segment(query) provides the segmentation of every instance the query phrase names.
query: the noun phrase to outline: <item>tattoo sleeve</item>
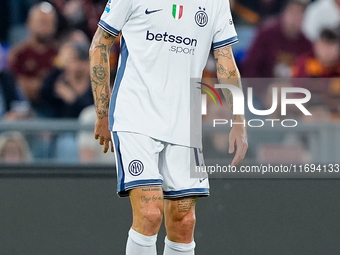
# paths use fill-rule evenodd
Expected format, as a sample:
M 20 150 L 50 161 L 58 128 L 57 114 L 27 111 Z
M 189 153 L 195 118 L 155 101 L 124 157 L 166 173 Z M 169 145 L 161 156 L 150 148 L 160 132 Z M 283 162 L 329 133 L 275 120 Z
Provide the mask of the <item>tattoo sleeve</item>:
M 94 99 L 97 116 L 100 119 L 104 118 L 108 116 L 109 100 L 109 85 L 110 79 L 109 52 L 112 45 L 114 41 L 115 37 L 106 32 L 99 27 L 92 41 L 90 49 L 90 67 L 91 83 Z
M 231 45 L 223 48 L 215 50 L 214 53 L 216 62 L 217 70 L 217 74 L 218 80 L 220 84 L 230 84 L 238 87 L 242 89 L 241 77 L 234 58 L 232 52 Z M 227 105 L 233 114 L 233 96 L 230 90 L 226 89 L 222 89 L 222 92 L 225 98 Z M 243 121 L 244 117 L 235 115 L 233 117 L 234 120 L 238 119 Z

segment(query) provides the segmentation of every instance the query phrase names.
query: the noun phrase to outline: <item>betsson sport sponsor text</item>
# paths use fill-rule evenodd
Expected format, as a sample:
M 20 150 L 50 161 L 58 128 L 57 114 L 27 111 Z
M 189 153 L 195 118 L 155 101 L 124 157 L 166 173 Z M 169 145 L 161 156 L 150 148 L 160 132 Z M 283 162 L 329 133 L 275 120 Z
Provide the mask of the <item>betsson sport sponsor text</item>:
M 148 30 L 147 29 L 146 36 L 146 40 L 149 41 L 156 41 L 166 43 L 174 43 L 178 44 L 177 46 L 173 45 L 170 46 L 169 51 L 173 52 L 177 54 L 183 54 L 194 55 L 195 51 L 195 47 L 196 47 L 198 42 L 197 39 L 186 37 L 182 37 L 184 36 L 168 34 L 168 32 L 160 33 L 153 33 Z

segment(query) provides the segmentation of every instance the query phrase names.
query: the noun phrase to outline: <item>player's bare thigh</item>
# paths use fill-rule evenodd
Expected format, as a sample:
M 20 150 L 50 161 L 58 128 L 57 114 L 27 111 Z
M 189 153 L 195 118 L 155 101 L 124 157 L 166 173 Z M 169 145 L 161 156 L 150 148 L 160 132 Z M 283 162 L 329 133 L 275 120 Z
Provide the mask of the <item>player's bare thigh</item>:
M 134 189 L 129 192 L 129 194 L 133 212 L 133 221 L 132 228 L 136 231 L 142 234 L 149 236 L 157 234 L 161 225 L 163 217 L 163 192 L 162 187 L 156 186 L 152 187 L 143 187 Z
M 168 239 L 174 242 L 183 243 L 189 243 L 193 241 L 193 235 L 195 224 L 196 219 L 195 214 L 195 208 L 198 197 L 194 196 L 190 197 L 171 199 L 164 199 L 164 207 L 165 223 L 167 234 Z

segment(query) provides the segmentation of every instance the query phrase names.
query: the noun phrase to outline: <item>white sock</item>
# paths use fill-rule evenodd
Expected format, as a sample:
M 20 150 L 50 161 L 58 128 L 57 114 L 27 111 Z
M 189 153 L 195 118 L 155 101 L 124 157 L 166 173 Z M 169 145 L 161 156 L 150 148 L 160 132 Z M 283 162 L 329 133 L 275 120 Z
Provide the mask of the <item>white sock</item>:
M 165 244 L 164 251 L 163 255 L 194 255 L 195 251 L 194 253 L 195 245 L 196 245 L 194 241 L 188 244 L 182 243 L 178 243 L 170 241 L 166 236 L 165 239 Z
M 126 248 L 126 255 L 157 255 L 156 248 L 157 234 L 152 236 L 147 236 L 139 233 L 131 228 L 128 234 L 128 238 Z

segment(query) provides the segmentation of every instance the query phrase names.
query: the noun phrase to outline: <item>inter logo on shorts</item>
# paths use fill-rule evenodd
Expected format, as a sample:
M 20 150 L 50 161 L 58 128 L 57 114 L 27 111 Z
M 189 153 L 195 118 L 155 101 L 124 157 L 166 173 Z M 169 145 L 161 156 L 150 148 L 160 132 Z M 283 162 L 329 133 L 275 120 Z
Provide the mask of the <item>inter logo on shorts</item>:
M 143 163 L 139 160 L 135 160 L 131 161 L 128 168 L 131 175 L 136 176 L 140 175 L 143 172 L 144 168 Z
M 173 4 L 173 8 L 172 13 L 173 17 L 177 20 L 181 19 L 181 18 L 183 14 L 183 7 L 184 6 L 180 5 Z
M 195 20 L 198 26 L 203 27 L 206 25 L 207 25 L 208 21 L 208 16 L 206 12 L 205 13 L 205 8 L 201 9 L 203 8 L 199 7 L 199 11 L 195 14 Z

